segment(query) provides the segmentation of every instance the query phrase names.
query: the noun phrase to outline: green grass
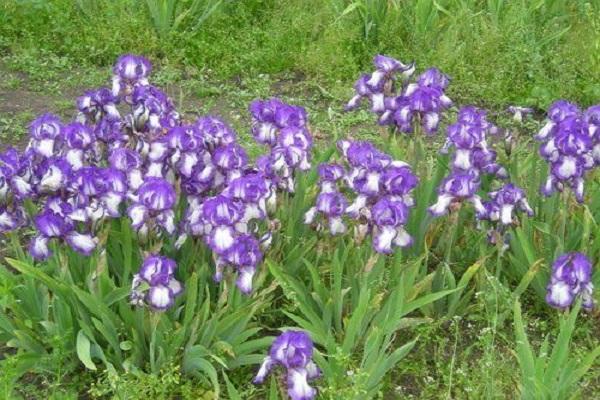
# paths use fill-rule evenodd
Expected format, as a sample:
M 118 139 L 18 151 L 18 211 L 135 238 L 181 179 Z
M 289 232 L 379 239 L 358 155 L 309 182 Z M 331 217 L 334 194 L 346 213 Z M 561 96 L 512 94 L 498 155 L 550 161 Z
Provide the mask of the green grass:
M 600 23 L 597 18 L 600 8 L 598 1 L 536 1 L 414 0 L 404 1 L 362 0 L 354 2 L 339 0 L 253 0 L 241 2 L 224 1 L 196 30 L 193 18 L 184 18 L 168 31 L 157 27 L 145 2 L 138 0 L 86 2 L 95 5 L 87 11 L 75 2 L 63 0 L 48 2 L 7 0 L 0 7 L 0 51 L 14 59 L 15 63 L 35 76 L 37 64 L 69 67 L 108 66 L 122 52 L 137 52 L 162 61 L 163 65 L 196 70 L 219 80 L 253 77 L 260 73 L 299 72 L 335 95 L 348 94 L 349 86 L 361 70 L 368 69 L 372 54 L 386 53 L 406 61 L 415 60 L 420 67 L 436 65 L 453 78 L 450 94 L 462 103 L 472 103 L 498 108 L 514 103 L 546 107 L 553 99 L 562 97 L 590 106 L 600 95 L 600 85 L 595 78 L 600 67 Z M 177 14 L 184 12 L 191 2 L 163 2 L 178 3 Z

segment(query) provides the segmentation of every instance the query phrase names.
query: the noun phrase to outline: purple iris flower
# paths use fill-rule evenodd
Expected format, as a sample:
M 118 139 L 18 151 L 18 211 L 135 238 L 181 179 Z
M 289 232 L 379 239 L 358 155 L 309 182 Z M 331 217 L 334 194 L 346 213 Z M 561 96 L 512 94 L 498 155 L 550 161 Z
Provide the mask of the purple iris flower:
M 476 174 L 469 172 L 453 172 L 443 180 L 438 189 L 438 201 L 427 210 L 434 216 L 440 216 L 446 214 L 450 205 L 454 202 L 470 201 L 475 208 L 476 212 L 481 214 L 485 212 L 481 199 L 476 193 L 479 188 L 480 182 Z
M 519 122 L 519 123 L 523 121 L 523 117 L 533 114 L 534 111 L 533 108 L 518 106 L 509 106 L 507 110 L 509 113 L 513 115 L 513 119 L 517 122 Z
M 144 182 L 144 176 L 142 168 L 143 166 L 143 161 L 139 153 L 127 148 L 117 148 L 111 151 L 108 161 L 111 167 L 126 174 L 129 187 L 133 190 L 137 190 Z
M 233 179 L 239 177 L 243 168 L 248 164 L 248 157 L 246 151 L 241 146 L 236 143 L 233 143 L 228 145 L 219 147 L 214 150 L 213 161 L 216 166 L 220 168 L 222 174 L 228 178 L 227 180 Z
M 207 116 L 198 119 L 195 124 L 195 125 L 204 141 L 207 148 L 212 150 L 216 147 L 224 146 L 236 142 L 236 135 L 233 129 L 226 123 L 219 118 L 212 116 Z
M 127 179 L 124 173 L 114 168 L 106 168 L 101 171 L 105 186 L 105 189 L 101 195 L 101 199 L 108 215 L 114 218 L 119 217 L 121 214 L 119 210 L 121 203 L 125 200 L 128 189 L 127 183 Z
M 56 153 L 62 142 L 63 128 L 60 118 L 52 114 L 43 114 L 34 120 L 29 127 L 30 136 L 31 138 L 28 147 L 34 150 L 39 155 L 43 157 L 50 157 Z
M 310 151 L 312 147 L 312 136 L 309 131 L 307 113 L 303 107 L 287 104 L 276 98 L 266 100 L 255 100 L 249 107 L 252 117 L 252 132 L 256 141 L 270 146 L 271 151 L 268 157 L 261 158 L 260 165 L 258 160 L 257 167 L 267 175 L 274 185 L 291 193 L 295 191 L 295 184 L 294 174 L 297 170 L 304 171 L 310 169 Z
M 317 197 L 315 206 L 310 208 L 304 215 L 304 222 L 311 225 L 320 214 L 327 219 L 331 235 L 343 233 L 348 229 L 342 219 L 344 215 L 356 220 L 355 239 L 360 242 L 366 234 L 372 233 L 373 245 L 376 251 L 382 253 L 391 253 L 394 246 L 407 247 L 413 242 L 404 228 L 408 218 L 409 210 L 414 204 L 412 191 L 418 183 L 418 178 L 413 174 L 409 165 L 402 161 L 394 160 L 388 155 L 380 151 L 369 142 L 361 141 L 340 140 L 337 144 L 338 150 L 348 167 L 333 163 L 318 166 L 320 191 Z M 355 197 L 349 204 L 344 193 L 351 192 Z M 317 229 L 321 229 L 321 223 L 316 223 Z
M 312 359 L 313 349 L 313 344 L 309 335 L 302 331 L 295 331 L 291 330 L 283 333 L 275 339 L 271 347 L 269 354 L 264 360 L 256 376 L 252 382 L 261 385 L 274 367 L 279 366 L 286 368 L 288 389 L 288 394 L 292 400 L 311 400 L 315 398 L 317 393 L 316 389 L 310 386 L 308 382 L 320 376 L 320 371 Z
M 148 135 L 159 135 L 164 131 L 176 126 L 179 122 L 180 117 L 176 111 L 171 99 L 161 90 L 151 85 L 136 86 L 133 91 L 131 98 L 132 104 L 132 113 L 130 116 L 131 120 L 130 125 L 137 133 Z
M 104 118 L 115 120 L 120 120 L 121 116 L 117 108 L 117 106 L 119 99 L 112 94 L 110 89 L 106 88 L 99 88 L 99 89 L 87 91 L 77 99 L 77 107 L 80 112 L 80 114 L 77 119 L 81 122 L 91 122 L 96 123 Z
M 62 189 L 66 189 L 70 182 L 72 170 L 72 166 L 65 158 L 59 157 L 53 157 L 45 160 L 40 163 L 37 169 L 37 176 L 39 177 L 38 192 L 43 193 L 52 193 Z
M 486 139 L 488 134 L 494 134 L 497 128 L 487 120 L 485 111 L 471 106 L 461 108 L 459 112 L 456 123 L 448 126 L 446 142 L 441 150 L 442 153 L 446 153 L 452 148 L 455 150 L 452 158 L 452 167 L 457 170 L 470 171 L 477 173 L 483 172 L 495 175 L 499 178 L 503 178 L 507 177 L 506 170 L 496 162 L 496 152 L 489 148 Z
M 20 205 L 6 206 L 0 205 L 0 235 L 8 232 L 13 231 L 21 227 L 26 225 L 27 221 L 27 215 L 24 208 Z
M 31 254 L 34 259 L 43 260 L 48 258 L 51 254 L 48 245 L 49 240 L 54 238 L 64 240 L 74 250 L 84 255 L 89 256 L 95 250 L 97 243 L 97 239 L 90 234 L 79 233 L 74 228 L 74 223 L 69 217 L 58 214 L 48 209 L 34 217 L 35 226 L 40 234 L 33 238 L 29 249 Z
M 158 255 L 150 255 L 144 259 L 139 271 L 133 278 L 130 298 L 132 303 L 140 306 L 146 304 L 156 311 L 163 311 L 173 306 L 175 298 L 181 294 L 183 290 L 183 286 L 175 277 L 176 264 L 174 260 Z
M 596 165 L 594 154 L 595 139 L 589 135 L 590 129 L 589 121 L 574 104 L 561 100 L 552 105 L 548 111 L 548 118 L 546 124 L 535 137 L 543 142 L 540 148 L 540 155 L 550 163 L 550 172 L 546 181 L 541 189 L 542 194 L 549 197 L 555 191 L 563 191 L 565 186 L 570 187 L 574 192 L 578 202 L 583 202 L 584 196 L 585 173 Z
M 414 72 L 415 68 L 414 63 L 406 65 L 399 61 L 389 57 L 379 55 L 374 58 L 375 71 L 371 74 L 362 75 L 354 85 L 355 94 L 345 107 L 347 111 L 357 109 L 364 98 L 368 98 L 371 105 L 371 111 L 377 115 L 379 124 L 395 126 L 400 132 L 412 133 L 415 125 L 419 124 L 428 135 L 436 132 L 442 117 L 442 112 L 451 106 L 452 102 L 444 92 L 449 83 L 449 78 L 435 68 L 430 68 L 418 77 L 415 83 L 408 83 L 408 79 Z M 397 85 L 397 74 L 401 74 L 401 85 Z
M 561 309 L 569 308 L 577 296 L 581 296 L 584 308 L 589 309 L 593 308 L 594 304 L 593 296 L 593 285 L 591 281 L 592 271 L 592 263 L 583 253 L 572 252 L 563 255 L 556 259 L 552 266 L 552 272 L 550 281 L 547 288 L 546 302 L 553 307 Z
M 132 222 L 132 227 L 137 231 L 144 235 L 150 227 L 150 224 L 154 223 L 159 227 L 163 228 L 168 234 L 173 234 L 176 228 L 174 220 L 175 218 L 173 208 L 176 204 L 177 198 L 175 190 L 171 184 L 162 178 L 149 178 L 145 182 L 137 191 L 137 198 L 128 209 L 128 214 Z
M 480 216 L 493 221 L 499 221 L 504 225 L 511 225 L 513 222 L 513 213 L 518 210 L 524 212 L 529 216 L 533 216 L 534 213 L 529 204 L 523 190 L 511 183 L 507 183 L 498 190 L 489 193 L 492 205 L 485 208 L 487 212 L 488 208 L 495 210 L 493 213 L 488 212 Z
M 388 254 L 392 252 L 392 245 L 402 247 L 406 247 L 411 245 L 413 241 L 409 234 L 404 230 L 404 226 L 408 220 L 409 208 L 402 199 L 392 196 L 387 196 L 381 198 L 373 207 L 371 211 L 374 224 L 373 248 L 378 252 Z
M 119 57 L 113 68 L 113 83 L 112 92 L 113 96 L 117 96 L 123 93 L 129 95 L 135 86 L 140 85 L 148 85 L 147 77 L 148 77 L 152 69 L 151 63 L 145 58 L 141 56 L 128 54 Z
M 262 261 L 262 254 L 259 242 L 254 236 L 247 234 L 241 234 L 236 237 L 235 242 L 227 251 L 223 258 L 227 264 L 232 266 L 238 271 L 238 278 L 236 283 L 241 292 L 245 294 L 251 293 L 252 289 L 252 279 L 256 270 L 257 265 Z M 220 272 L 217 270 L 217 279 Z
M 316 200 L 316 205 L 312 207 L 305 213 L 304 220 L 304 224 L 312 224 L 318 213 L 322 215 L 328 220 L 329 232 L 333 235 L 346 233 L 347 228 L 343 221 L 343 216 L 348 206 L 347 201 L 343 194 L 336 191 L 326 191 L 319 194 Z

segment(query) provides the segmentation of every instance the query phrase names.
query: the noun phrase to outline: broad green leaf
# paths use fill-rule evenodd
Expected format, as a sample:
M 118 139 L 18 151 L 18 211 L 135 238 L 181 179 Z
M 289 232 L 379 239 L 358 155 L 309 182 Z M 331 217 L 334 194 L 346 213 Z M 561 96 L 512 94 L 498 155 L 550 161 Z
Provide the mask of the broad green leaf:
M 91 370 L 96 370 L 97 368 L 93 362 L 91 358 L 91 346 L 90 341 L 83 331 L 80 330 L 77 336 L 76 350 L 78 357 L 85 367 Z

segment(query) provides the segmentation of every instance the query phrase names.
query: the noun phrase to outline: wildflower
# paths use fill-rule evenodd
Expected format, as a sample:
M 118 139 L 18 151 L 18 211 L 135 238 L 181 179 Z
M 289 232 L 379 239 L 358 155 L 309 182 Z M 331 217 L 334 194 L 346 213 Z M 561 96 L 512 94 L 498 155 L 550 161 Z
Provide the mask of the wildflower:
M 514 214 L 518 211 L 524 212 L 531 217 L 534 213 L 529 204 L 523 190 L 511 183 L 503 185 L 500 189 L 488 193 L 490 200 L 483 202 L 483 210 L 476 215 L 478 221 L 488 220 L 492 226 L 487 233 L 488 239 L 491 244 L 496 244 L 498 237 L 504 238 L 504 248 L 508 248 L 508 244 L 510 238 L 507 232 L 507 228 L 515 224 L 515 218 Z
M 533 211 L 529 205 L 523 190 L 511 183 L 506 184 L 498 190 L 489 193 L 491 201 L 485 203 L 485 213 L 479 216 L 492 221 L 499 221 L 504 225 L 511 225 L 513 222 L 513 215 L 514 211 L 519 210 L 524 212 L 533 217 Z
M 117 104 L 119 103 L 119 98 L 112 94 L 109 88 L 98 88 L 100 89 L 86 91 L 84 94 L 77 99 L 77 107 L 80 113 L 77 118 L 77 121 L 83 123 L 97 123 L 103 119 L 118 120 L 122 117 L 121 116 L 117 108 Z
M 308 128 L 308 118 L 304 108 L 284 103 L 278 99 L 274 98 L 267 100 L 256 100 L 248 107 L 252 115 L 252 132 L 255 139 L 258 143 L 265 144 L 270 147 L 270 154 L 261 158 L 257 163 L 265 175 L 271 180 L 272 184 L 291 193 L 295 187 L 294 175 L 296 171 L 307 171 L 310 167 L 310 151 L 312 147 L 312 136 Z
M 151 223 L 155 223 L 158 227 L 162 227 L 168 234 L 173 234 L 175 230 L 174 217 L 175 217 L 173 209 L 176 203 L 176 193 L 172 185 L 164 179 L 158 178 L 152 178 L 146 180 L 144 184 L 138 189 L 136 198 L 128 210 L 128 214 L 132 221 L 132 227 L 136 230 L 144 233 L 148 231 Z

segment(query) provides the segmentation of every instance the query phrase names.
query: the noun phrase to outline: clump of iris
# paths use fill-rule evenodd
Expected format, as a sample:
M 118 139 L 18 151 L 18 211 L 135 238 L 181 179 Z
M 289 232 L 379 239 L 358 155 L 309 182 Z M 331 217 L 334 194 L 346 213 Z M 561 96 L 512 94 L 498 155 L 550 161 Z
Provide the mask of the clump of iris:
M 318 168 L 319 176 L 319 192 L 316 199 L 316 204 L 305 213 L 305 223 L 313 225 L 317 230 L 322 230 L 326 225 L 332 235 L 345 233 L 347 229 L 344 219 L 353 220 L 355 239 L 360 242 L 367 235 L 372 235 L 372 242 L 374 250 L 380 253 L 391 253 L 396 246 L 403 247 L 411 246 L 413 240 L 404 227 L 408 220 L 410 209 L 415 203 L 411 193 L 418 183 L 418 179 L 413 173 L 409 164 L 399 160 L 393 160 L 391 156 L 382 152 L 369 142 L 342 140 L 337 143 L 341 162 L 320 164 Z
M 415 62 L 407 64 L 393 58 L 382 55 L 378 55 L 373 58 L 373 63 L 376 69 L 372 73 L 361 75 L 354 85 L 355 94 L 345 107 L 347 111 L 358 109 L 365 98 L 370 104 L 370 111 L 377 115 L 379 124 L 391 127 L 400 132 L 409 134 L 414 132 L 415 127 L 420 127 L 427 135 L 436 133 L 440 124 L 443 112 L 451 106 L 452 102 L 445 92 L 450 81 L 448 77 L 436 68 L 431 68 L 422 73 L 413 83 L 410 79 L 415 71 Z

